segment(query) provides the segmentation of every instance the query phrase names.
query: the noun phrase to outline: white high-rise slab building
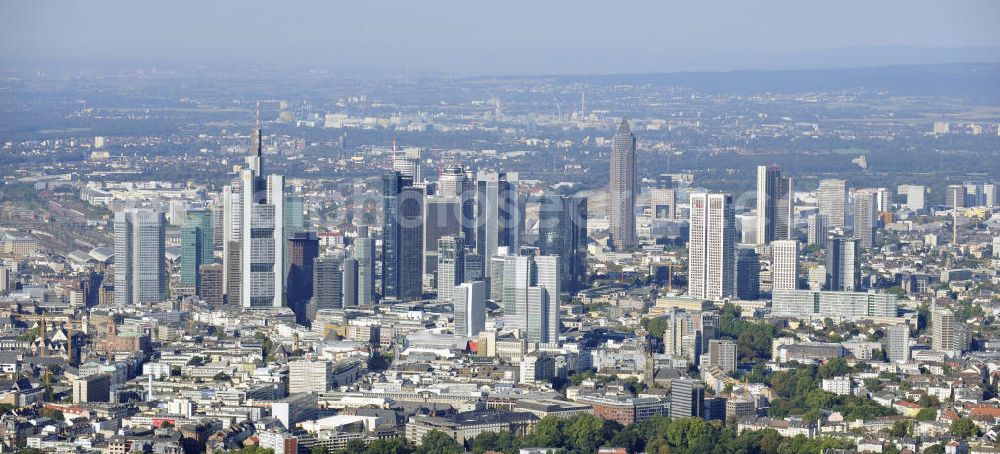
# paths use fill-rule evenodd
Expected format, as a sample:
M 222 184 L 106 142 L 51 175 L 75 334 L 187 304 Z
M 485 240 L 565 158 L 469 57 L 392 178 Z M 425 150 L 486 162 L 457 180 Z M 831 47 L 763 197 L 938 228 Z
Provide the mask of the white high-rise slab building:
M 504 256 L 503 296 L 504 318 L 504 326 L 509 329 L 522 330 L 529 342 L 550 343 L 558 342 L 560 325 L 559 316 L 559 306 L 561 295 L 559 267 L 560 256 Z
M 486 284 L 482 281 L 462 283 L 454 287 L 453 298 L 455 333 L 459 337 L 473 337 L 478 335 L 485 327 L 486 299 Z
M 829 232 L 828 219 L 825 215 L 816 213 L 809 217 L 807 221 L 807 243 L 811 245 L 824 245 L 826 241 Z
M 860 243 L 863 248 L 870 248 L 876 245 L 876 236 L 878 217 L 878 189 L 859 189 L 854 192 L 854 236 L 859 239 Z
M 690 200 L 689 282 L 689 292 L 692 297 L 720 300 L 733 295 L 735 288 L 735 218 L 732 197 L 727 193 L 691 193 Z
M 909 325 L 895 325 L 887 328 L 887 345 L 886 349 L 888 360 L 892 362 L 900 363 L 904 363 L 908 362 L 910 357 L 909 344 Z
M 826 179 L 820 181 L 819 187 L 817 193 L 819 213 L 828 217 L 828 223 L 831 228 L 845 228 L 845 211 L 847 190 L 845 181 L 837 179 Z
M 798 289 L 799 242 L 796 240 L 777 240 L 771 243 L 773 260 L 772 274 L 773 290 L 783 290 Z
M 925 202 L 926 187 L 922 185 L 900 185 L 897 190 L 897 194 L 906 196 L 906 201 L 903 205 L 908 209 L 913 210 L 922 210 L 926 207 Z

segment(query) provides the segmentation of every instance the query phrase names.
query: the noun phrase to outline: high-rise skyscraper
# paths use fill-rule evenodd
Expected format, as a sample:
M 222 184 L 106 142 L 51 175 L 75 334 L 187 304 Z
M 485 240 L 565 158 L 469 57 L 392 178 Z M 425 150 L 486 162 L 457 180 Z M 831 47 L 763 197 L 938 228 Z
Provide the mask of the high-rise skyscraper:
M 182 257 L 181 262 L 181 283 L 197 292 L 200 287 L 200 277 L 199 270 L 202 264 L 211 264 L 214 260 L 214 241 L 213 237 L 214 227 L 211 212 L 205 209 L 192 209 L 187 211 L 185 221 L 181 230 Z
M 827 242 L 826 253 L 827 291 L 861 291 L 860 266 L 860 242 L 856 239 L 830 235 Z
M 672 188 L 654 188 L 650 190 L 650 204 L 652 217 L 659 219 L 675 219 L 677 210 L 676 195 L 676 190 Z
M 325 255 L 316 259 L 312 268 L 313 274 L 311 278 L 312 305 L 317 309 L 338 309 L 344 306 L 343 301 L 343 287 L 344 275 L 341 268 L 343 258 L 333 255 Z
M 284 217 L 284 233 L 287 238 L 291 238 L 296 234 L 306 229 L 304 210 L 304 201 L 302 193 L 297 191 L 285 194 Z
M 961 354 L 962 348 L 956 328 L 956 318 L 951 310 L 943 308 L 939 308 L 932 311 L 931 327 L 932 331 L 932 349 L 939 352 L 943 352 L 951 356 L 956 356 Z
M 854 192 L 854 235 L 860 242 L 861 247 L 866 248 L 871 248 L 876 245 L 876 236 L 878 221 L 878 189 L 859 189 Z
M 966 195 L 965 187 L 961 185 L 949 185 L 946 189 L 946 205 L 953 210 L 965 207 L 965 193 Z
M 757 209 L 756 213 L 757 233 L 757 244 L 763 245 L 775 240 L 785 240 L 790 238 L 793 232 L 794 194 L 791 178 L 781 177 L 781 166 L 757 166 Z
M 811 245 L 825 245 L 829 231 L 828 218 L 824 215 L 816 213 L 810 216 L 807 221 L 807 243 Z
M 209 209 L 212 221 L 213 255 L 215 250 L 221 251 L 223 249 L 225 240 L 224 235 L 224 222 L 225 218 L 224 209 L 224 205 L 219 201 L 217 201 L 211 205 Z
M 462 199 L 458 196 L 447 196 L 439 194 L 425 197 L 423 236 L 423 268 L 426 275 L 438 275 L 438 245 L 440 239 L 448 236 L 457 237 L 462 236 Z
M 735 372 L 737 365 L 737 343 L 731 340 L 710 340 L 708 344 L 709 364 L 717 366 L 724 372 Z
M 422 183 L 423 179 L 421 171 L 421 150 L 418 148 L 407 148 L 398 153 L 395 149 L 394 143 L 393 164 L 393 171 L 399 173 L 408 178 L 415 183 Z
M 734 294 L 736 278 L 735 247 L 735 216 L 732 198 L 729 194 L 715 193 L 692 193 L 690 200 L 689 283 L 689 294 L 694 297 L 719 300 Z
M 477 252 L 484 257 L 485 275 L 489 277 L 491 263 L 489 259 L 498 255 L 498 248 L 505 247 L 511 251 L 518 251 L 524 227 L 524 201 L 518 193 L 515 176 L 504 173 L 480 171 L 477 177 L 476 188 L 476 237 L 475 244 Z
M 242 203 L 242 192 L 240 185 L 225 185 L 222 192 L 223 214 L 223 248 L 224 287 L 228 303 L 237 304 L 241 302 L 240 295 L 241 284 L 240 279 L 242 269 L 240 265 L 242 230 L 242 218 L 243 214 Z
M 559 275 L 559 256 L 508 256 L 504 258 L 503 296 L 502 305 L 504 309 L 504 324 L 506 328 L 520 330 L 526 334 L 526 338 L 529 342 L 552 343 L 558 342 L 559 330 L 559 306 L 561 295 Z
M 166 299 L 167 280 L 165 264 L 165 239 L 166 221 L 163 212 L 146 209 L 127 209 L 116 213 L 114 222 L 115 276 L 114 300 L 117 306 L 129 306 L 135 304 L 157 303 Z
M 358 262 L 355 258 L 349 257 L 345 257 L 342 263 L 342 307 L 353 307 L 358 305 Z
M 241 274 L 242 270 L 241 263 L 241 256 L 242 250 L 238 241 L 229 241 L 224 248 L 225 259 L 224 268 L 224 285 L 226 300 L 227 304 L 241 304 L 240 292 L 242 287 L 241 280 Z
M 558 255 L 561 259 L 560 279 L 562 288 L 568 291 L 575 291 L 582 287 L 586 281 L 587 233 L 587 199 L 582 197 L 544 196 L 539 201 L 539 254 L 544 255 Z
M 751 301 L 759 299 L 760 291 L 760 258 L 753 247 L 747 247 L 741 246 L 738 248 L 737 267 L 737 278 L 736 295 L 738 299 Z
M 909 325 L 895 325 L 887 328 L 887 344 L 886 351 L 889 362 L 904 363 L 908 362 L 910 357 L 909 344 Z
M 357 305 L 362 306 L 368 306 L 374 304 L 375 280 L 375 244 L 374 239 L 369 237 L 368 226 L 360 226 L 358 229 L 358 234 L 354 241 L 354 257 L 357 261 Z
M 845 181 L 837 179 L 826 179 L 820 181 L 817 197 L 820 214 L 827 216 L 829 227 L 834 228 L 845 228 L 845 211 L 847 190 Z
M 998 193 L 998 184 L 990 182 L 983 184 L 984 202 L 984 206 L 988 208 L 997 208 L 1000 203 L 998 203 L 998 196 L 1000 196 L 1000 193 Z
M 793 290 L 798 288 L 799 241 L 795 240 L 777 240 L 771 243 L 773 260 L 772 273 L 773 290 Z
M 251 145 L 253 152 L 247 159 L 248 168 L 241 171 L 242 211 L 240 294 L 241 306 L 245 308 L 283 307 L 285 292 L 285 208 L 285 186 L 284 177 L 280 175 L 266 175 L 263 169 L 263 142 L 258 113 L 258 122 L 253 134 Z
M 923 210 L 925 207 L 925 201 L 926 187 L 921 185 L 900 185 L 897 190 L 897 193 L 906 197 L 905 207 L 911 210 Z
M 444 168 L 439 175 L 437 195 L 444 197 L 457 197 L 461 204 L 461 228 L 467 247 L 474 247 L 476 234 L 475 223 L 475 202 L 476 192 L 475 175 L 470 175 L 471 171 L 466 171 L 461 165 L 452 165 Z
M 557 343 L 559 339 L 560 328 L 559 309 L 562 294 L 561 290 L 560 267 L 561 257 L 553 255 L 541 255 L 533 257 L 535 265 L 535 273 L 533 286 L 529 289 L 527 331 L 529 340 L 544 343 Z M 534 288 L 538 288 L 537 292 Z
M 982 183 L 974 181 L 967 181 L 963 183 L 965 190 L 965 198 L 964 207 L 977 207 L 985 205 L 985 197 Z
M 390 172 L 383 175 L 383 215 L 384 213 L 382 252 L 382 293 L 384 298 L 402 301 L 419 300 L 422 295 L 422 262 L 423 190 L 413 186 L 411 178 L 398 172 Z
M 613 138 L 612 143 L 610 170 L 609 203 L 609 221 L 610 239 L 609 243 L 614 250 L 621 251 L 631 250 L 637 246 L 635 221 L 636 171 L 636 138 L 632 133 L 627 119 L 623 118 L 617 132 Z
M 705 386 L 701 381 L 684 378 L 671 380 L 671 418 L 702 417 L 704 400 Z
M 881 187 L 879 188 L 875 188 L 877 201 L 877 213 L 889 213 L 893 211 L 893 200 L 891 188 Z
M 485 327 L 486 303 L 486 284 L 482 281 L 476 281 L 458 284 L 453 290 L 453 299 L 455 334 L 461 337 L 473 337 L 478 335 Z
M 224 271 L 222 265 L 216 264 L 206 264 L 200 266 L 200 283 L 198 295 L 202 300 L 211 305 L 218 306 L 224 304 L 223 277 Z
M 464 282 L 464 261 L 465 255 L 463 238 L 459 236 L 444 236 L 438 240 L 437 248 L 437 298 L 441 301 L 450 301 L 457 286 Z
M 287 248 L 288 264 L 286 272 L 287 298 L 288 305 L 296 315 L 298 322 L 303 324 L 307 321 L 306 310 L 306 305 L 313 294 L 314 267 L 316 259 L 319 255 L 319 241 L 315 232 L 298 232 L 287 240 Z

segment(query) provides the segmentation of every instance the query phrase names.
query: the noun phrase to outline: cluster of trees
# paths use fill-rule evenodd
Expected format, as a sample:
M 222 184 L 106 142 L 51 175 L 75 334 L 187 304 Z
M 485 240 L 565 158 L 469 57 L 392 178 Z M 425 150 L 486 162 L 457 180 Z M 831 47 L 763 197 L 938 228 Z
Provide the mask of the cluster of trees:
M 372 371 L 383 371 L 387 369 L 391 365 L 393 358 L 393 353 L 375 353 L 368 359 L 368 369 Z
M 739 359 L 744 361 L 767 360 L 771 358 L 771 347 L 772 341 L 777 333 L 777 329 L 770 324 L 745 320 L 741 316 L 741 308 L 731 303 L 725 303 L 720 314 L 720 329 L 722 337 L 737 341 Z
M 739 358 L 744 361 L 766 360 L 770 358 L 771 343 L 778 331 L 775 327 L 767 323 L 751 321 L 742 318 L 740 308 L 734 304 L 728 303 L 723 306 L 720 316 L 720 330 L 723 338 L 737 341 Z M 666 332 L 669 322 L 668 318 L 663 317 L 657 318 L 645 318 L 641 320 L 640 325 L 649 335 L 658 338 L 662 338 Z
M 789 454 L 805 452 L 819 452 L 831 448 L 847 449 L 855 447 L 850 440 L 827 437 L 808 438 L 804 436 L 785 437 L 773 430 L 737 432 L 736 427 L 717 421 L 709 422 L 699 418 L 672 418 L 657 416 L 643 422 L 626 426 L 588 414 L 580 414 L 566 418 L 549 416 L 539 421 L 533 433 L 526 436 L 520 436 L 506 432 L 484 432 L 463 446 L 443 432 L 432 431 L 425 434 L 419 445 L 415 446 L 402 438 L 393 438 L 374 441 L 366 446 L 361 440 L 351 440 L 345 449 L 339 450 L 334 454 L 459 454 L 467 450 L 477 454 L 493 451 L 512 454 L 523 448 L 534 447 L 551 448 L 565 454 L 590 454 L 602 447 L 622 447 L 631 452 L 647 452 L 651 454 L 719 454 L 735 452 L 771 454 Z
M 821 380 L 850 373 L 851 369 L 843 359 L 835 358 L 822 365 L 799 365 L 790 370 L 776 372 L 770 375 L 765 382 L 770 386 L 780 398 L 773 401 L 769 412 L 772 417 L 783 417 L 797 415 L 809 420 L 818 420 L 823 410 L 841 412 L 847 420 L 868 419 L 896 414 L 894 410 L 880 405 L 870 400 L 851 395 L 841 396 L 821 390 Z
M 662 339 L 667 328 L 668 320 L 666 317 L 659 317 L 657 318 L 643 318 L 640 323 L 644 330 L 651 336 Z
M 802 436 L 793 438 L 783 437 L 774 430 L 737 432 L 735 427 L 725 425 L 718 421 L 710 422 L 697 418 L 672 419 L 658 415 L 643 422 L 624 427 L 614 421 L 604 420 L 591 414 L 580 414 L 569 418 L 546 417 L 539 422 L 534 433 L 525 437 L 518 437 L 506 432 L 481 434 L 471 443 L 471 450 L 474 454 L 495 451 L 511 454 L 523 447 L 557 448 L 568 454 L 592 453 L 603 447 L 624 447 L 630 452 L 647 452 L 653 454 L 662 454 L 753 452 L 778 454 L 806 452 L 820 452 L 824 448 L 849 448 L 854 446 L 850 441 L 822 437 L 811 439 Z

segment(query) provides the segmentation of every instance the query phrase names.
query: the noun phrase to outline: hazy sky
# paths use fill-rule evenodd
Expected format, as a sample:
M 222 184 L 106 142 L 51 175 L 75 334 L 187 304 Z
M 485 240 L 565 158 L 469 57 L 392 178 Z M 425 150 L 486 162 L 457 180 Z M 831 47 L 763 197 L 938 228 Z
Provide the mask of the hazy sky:
M 0 59 L 70 59 L 119 61 L 224 62 L 256 60 L 267 63 L 294 63 L 321 66 L 423 70 L 457 74 L 616 73 L 781 66 L 790 58 L 781 54 L 856 47 L 905 46 L 940 48 L 969 47 L 1000 47 L 1000 0 L 943 1 L 906 0 L 644 1 L 452 0 L 370 1 L 300 1 L 212 0 L 114 1 L 4 0 L 0 5 Z

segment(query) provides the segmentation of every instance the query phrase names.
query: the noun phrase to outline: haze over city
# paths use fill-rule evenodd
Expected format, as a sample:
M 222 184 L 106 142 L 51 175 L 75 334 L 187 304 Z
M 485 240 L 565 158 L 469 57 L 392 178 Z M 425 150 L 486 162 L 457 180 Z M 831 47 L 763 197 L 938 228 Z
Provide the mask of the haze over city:
M 146 454 L 599 454 L 854 453 L 995 454 L 1000 448 L 1000 6 L 996 1 L 690 2 L 334 2 L 194 1 L 150 2 L 57 0 L 0 2 L 0 453 Z
M 763 2 L 625 2 L 618 4 L 588 0 L 573 2 L 468 2 L 451 0 L 427 3 L 392 1 L 356 2 L 303 1 L 290 4 L 255 0 L 207 2 L 193 1 L 152 2 L 59 0 L 6 2 L 0 24 L 0 58 L 193 63 L 293 64 L 363 69 L 410 70 L 461 75 L 548 74 L 597 74 L 746 69 L 773 69 L 911 63 L 1000 61 L 1000 5 L 990 0 L 947 2 L 890 0 L 884 1 L 805 2 L 789 0 Z

